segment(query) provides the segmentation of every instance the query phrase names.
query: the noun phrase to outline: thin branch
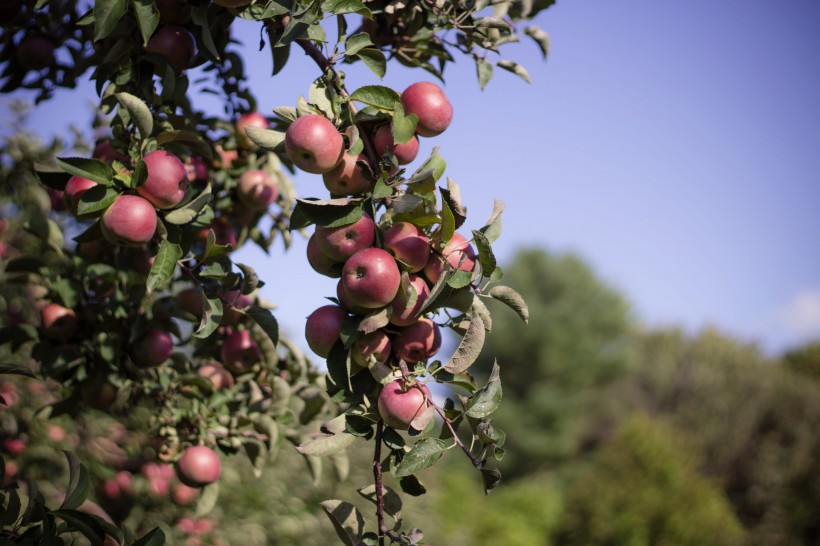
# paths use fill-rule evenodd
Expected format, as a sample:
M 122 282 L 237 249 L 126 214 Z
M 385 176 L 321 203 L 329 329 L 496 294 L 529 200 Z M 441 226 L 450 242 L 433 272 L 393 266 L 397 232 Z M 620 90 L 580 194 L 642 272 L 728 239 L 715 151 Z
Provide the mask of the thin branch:
M 383 427 L 383 422 L 380 418 L 376 426 L 375 441 L 375 445 L 373 461 L 373 471 L 375 483 L 377 506 L 377 518 L 379 546 L 385 546 L 385 536 L 388 531 L 384 522 L 384 508 L 383 481 L 381 463 L 381 450 Z
M 483 465 L 483 461 L 477 459 L 463 443 L 457 434 L 451 422 L 444 414 L 441 408 L 430 399 L 430 404 L 434 407 L 436 411 L 441 417 L 453 436 L 455 444 L 458 445 L 470 460 L 474 467 L 479 468 Z

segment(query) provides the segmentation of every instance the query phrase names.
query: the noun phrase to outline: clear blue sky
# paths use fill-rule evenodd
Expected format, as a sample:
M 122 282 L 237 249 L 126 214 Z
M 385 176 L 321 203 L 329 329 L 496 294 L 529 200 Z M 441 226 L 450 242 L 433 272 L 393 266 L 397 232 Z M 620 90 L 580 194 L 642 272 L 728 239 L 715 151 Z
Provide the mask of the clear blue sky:
M 534 84 L 528 85 L 500 69 L 485 91 L 479 92 L 472 63 L 467 59 L 448 70 L 446 90 L 455 106 L 454 125 L 442 136 L 422 143 L 422 155 L 438 144 L 449 165 L 448 174 L 461 185 L 469 211 L 467 227 L 479 228 L 490 212 L 494 196 L 507 203 L 503 237 L 497 242 L 497 254 L 508 260 L 520 246 L 539 245 L 558 251 L 575 251 L 588 260 L 602 277 L 627 295 L 638 318 L 648 325 L 682 325 L 693 331 L 712 324 L 774 352 L 820 334 L 820 64 L 817 60 L 820 49 L 820 3 L 813 0 L 737 0 L 674 2 L 651 0 L 564 0 L 540 15 L 537 23 L 551 34 L 553 48 L 548 62 L 542 62 L 535 46 L 527 41 L 504 49 L 505 55 L 527 66 Z M 284 330 L 301 342 L 304 317 L 334 293 L 335 282 L 312 273 L 305 261 L 302 240 L 286 255 L 277 247 L 269 259 L 253 249 L 239 251 L 235 259 L 253 264 L 268 282 L 262 296 L 279 304 L 277 315 Z M 271 81 L 269 53 L 256 51 L 258 31 L 248 23 L 235 35 L 247 40 L 251 84 L 265 113 L 278 105 L 295 103 L 317 71 L 294 50 L 291 66 Z M 34 114 L 32 122 L 44 135 L 60 131 L 71 121 L 85 125 L 91 117 L 82 105 L 95 99 L 88 84 L 75 94 L 63 93 Z M 424 74 L 391 65 L 384 83 L 400 90 Z M 320 176 L 301 174 L 294 178 L 302 196 L 320 196 L 324 190 Z M 378 82 L 370 73 L 351 68 L 347 83 L 352 87 Z M 220 107 L 207 97 L 197 103 L 211 109 Z

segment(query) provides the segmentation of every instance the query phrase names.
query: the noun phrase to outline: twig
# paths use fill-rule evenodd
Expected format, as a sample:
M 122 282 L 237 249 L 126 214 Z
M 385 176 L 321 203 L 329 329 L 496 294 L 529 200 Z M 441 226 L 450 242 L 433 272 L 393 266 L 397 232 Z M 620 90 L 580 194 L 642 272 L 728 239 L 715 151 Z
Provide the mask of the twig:
M 466 455 L 467 455 L 474 467 L 479 468 L 482 466 L 483 462 L 475 457 L 467 447 L 463 443 L 457 434 L 449 419 L 444 414 L 441 408 L 431 400 L 430 404 L 434 407 L 436 411 L 443 420 L 445 424 L 449 429 L 453 436 L 455 444 L 459 446 Z
M 381 450 L 383 427 L 383 422 L 380 418 L 376 426 L 375 441 L 375 445 L 373 461 L 373 472 L 375 481 L 377 513 L 376 514 L 377 518 L 379 546 L 385 546 L 385 536 L 388 531 L 384 522 L 384 506 L 383 485 L 381 461 Z

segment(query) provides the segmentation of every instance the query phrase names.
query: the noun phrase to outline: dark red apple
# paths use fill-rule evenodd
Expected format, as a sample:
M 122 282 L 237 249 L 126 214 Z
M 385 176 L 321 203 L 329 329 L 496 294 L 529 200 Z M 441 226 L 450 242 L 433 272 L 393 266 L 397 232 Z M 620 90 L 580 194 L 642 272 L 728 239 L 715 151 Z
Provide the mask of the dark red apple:
M 404 290 L 400 289 L 393 301 L 390 318 L 390 323 L 399 326 L 408 326 L 416 322 L 418 313 L 430 294 L 430 290 L 424 278 L 419 275 L 410 275 L 410 284 L 416 292 L 417 298 L 414 304 L 408 307 L 409 300 Z
M 431 253 L 429 260 L 424 269 L 424 274 L 429 281 L 435 285 L 444 270 L 444 258 L 453 270 L 457 269 L 465 271 L 474 271 L 476 263 L 476 254 L 474 249 L 464 237 L 456 232 L 443 250 L 440 257 L 437 253 Z
M 234 378 L 220 363 L 214 360 L 210 360 L 201 365 L 197 370 L 197 374 L 209 380 L 217 391 L 234 386 Z
M 169 333 L 158 328 L 152 328 L 139 340 L 135 344 L 131 352 L 132 359 L 139 367 L 146 368 L 150 368 L 158 366 L 167 360 L 173 354 L 174 346 L 173 339 Z
M 414 323 L 402 329 L 398 335 L 393 341 L 393 350 L 398 357 L 409 363 L 422 362 L 434 356 L 440 348 L 442 339 L 439 327 L 429 318 L 420 318 Z
M 387 334 L 384 330 L 379 329 L 368 334 L 359 334 L 351 349 L 351 358 L 354 363 L 361 367 L 368 367 L 369 361 L 371 356 L 375 357 L 376 361 L 385 364 L 391 355 L 391 341 Z
M 356 315 L 366 315 L 373 309 L 362 307 L 352 302 L 349 297 L 345 292 L 342 279 L 337 282 L 336 293 L 337 298 L 343 308 Z
M 343 322 L 348 316 L 347 312 L 339 306 L 333 305 L 327 305 L 319 308 L 312 312 L 307 319 L 305 326 L 305 337 L 309 347 L 313 352 L 322 357 L 326 358 L 329 354 L 333 346 L 340 338 L 341 327 Z
M 342 276 L 344 289 L 351 302 L 362 307 L 373 309 L 381 307 L 393 301 L 400 286 L 401 275 L 395 260 L 387 251 L 378 248 L 372 247 L 360 250 L 351 256 L 345 263 Z
M 41 323 L 43 335 L 49 339 L 56 341 L 65 341 L 72 337 L 78 330 L 78 319 L 74 310 L 65 307 L 56 303 L 50 303 L 41 309 Z
M 145 48 L 149 52 L 164 55 L 169 61 L 174 70 L 177 75 L 182 75 L 185 69 L 193 60 L 196 56 L 197 52 L 196 45 L 193 35 L 185 28 L 177 25 L 166 25 L 157 30 L 151 38 Z
M 188 178 L 184 163 L 175 155 L 165 150 L 157 149 L 145 155 L 143 159 L 147 169 L 147 177 L 142 185 L 137 188 L 137 193 L 161 210 L 176 206 L 184 197 L 188 187 Z
M 266 171 L 258 169 L 252 169 L 242 173 L 237 188 L 237 197 L 242 204 L 249 209 L 256 211 L 260 211 L 267 210 L 268 206 L 276 201 L 279 192 L 275 181 L 271 175 Z
M 309 238 L 306 251 L 308 261 L 311 267 L 318 273 L 331 278 L 338 278 L 342 276 L 343 263 L 335 261 L 323 253 L 319 248 L 315 234 Z
M 201 319 L 204 308 L 203 296 L 200 290 L 195 288 L 186 288 L 177 293 L 176 298 L 178 308 L 188 313 L 197 319 Z
M 184 450 L 177 462 L 176 467 L 176 472 L 179 479 L 182 483 L 190 487 L 201 488 L 218 480 L 221 474 L 221 464 L 218 456 L 214 450 L 205 446 L 193 446 Z
M 356 164 L 360 161 L 367 161 L 366 155 L 362 153 L 354 156 L 344 152 L 342 159 L 336 167 L 323 175 L 323 179 L 325 186 L 331 194 L 343 196 L 360 194 L 369 190 L 372 184 L 365 174 L 363 168 Z
M 429 402 L 430 394 L 426 386 L 417 384 L 407 385 L 404 379 L 397 379 L 384 387 L 379 395 L 378 402 L 378 411 L 385 424 L 397 430 L 408 430 L 412 421 L 423 413 Z
M 250 330 L 237 330 L 226 336 L 223 342 L 221 350 L 221 356 L 222 364 L 230 371 L 236 373 L 245 373 L 251 370 L 252 366 L 263 360 L 262 354 L 256 342 L 251 336 Z
M 245 130 L 246 127 L 251 127 L 263 129 L 268 129 L 269 125 L 268 120 L 261 114 L 257 112 L 249 112 L 241 115 L 236 122 L 236 136 L 238 145 L 242 148 L 247 149 L 252 149 L 256 147 L 252 140 L 248 136 Z
M 223 316 L 221 324 L 226 325 L 236 325 L 241 319 L 244 314 L 239 311 L 249 307 L 253 304 L 254 300 L 250 295 L 241 294 L 240 290 L 233 290 L 223 293 L 221 297 L 224 303 L 223 308 Z
M 372 219 L 366 213 L 357 221 L 344 226 L 330 228 L 321 226 L 316 227 L 314 235 L 316 244 L 323 254 L 336 262 L 344 262 L 358 251 L 372 246 L 375 239 L 375 225 Z
M 109 139 L 103 139 L 96 144 L 92 154 L 92 157 L 99 159 L 107 163 L 117 160 L 121 162 L 126 162 L 130 159 L 128 156 L 118 152 L 112 145 Z
M 390 125 L 381 125 L 374 134 L 373 142 L 377 153 L 381 155 L 388 151 L 392 152 L 395 155 L 399 165 L 406 165 L 410 163 L 417 157 L 419 149 L 419 143 L 418 139 L 415 135 L 407 142 L 403 144 L 395 144 Z
M 418 118 L 416 133 L 424 137 L 433 137 L 438 135 L 448 128 L 453 118 L 453 108 L 443 91 L 438 85 L 430 82 L 417 82 L 405 89 L 401 96 L 401 101 L 406 114 L 415 114 Z
M 133 195 L 120 195 L 106 210 L 102 217 L 100 225 L 104 236 L 110 243 L 129 246 L 137 246 L 145 244 L 153 238 L 157 225 L 157 215 L 153 205 L 142 197 Z
M 323 116 L 316 114 L 308 114 L 300 117 L 289 126 L 286 132 L 285 147 L 287 155 L 294 165 L 304 171 L 315 174 L 323 174 L 332 170 L 342 159 L 344 152 L 344 142 L 341 135 L 333 123 Z
M 430 241 L 424 232 L 417 226 L 409 222 L 397 222 L 384 232 L 383 241 L 384 248 L 394 256 L 409 272 L 414 273 L 423 269 L 430 259 Z
M 103 411 L 107 411 L 116 399 L 119 389 L 104 378 L 98 377 L 92 377 L 81 384 L 80 389 L 82 400 L 91 408 Z
M 54 61 L 54 52 L 55 46 L 53 42 L 46 37 L 38 34 L 29 34 L 20 41 L 15 52 L 18 60 L 23 67 L 29 70 L 39 71 L 52 65 Z

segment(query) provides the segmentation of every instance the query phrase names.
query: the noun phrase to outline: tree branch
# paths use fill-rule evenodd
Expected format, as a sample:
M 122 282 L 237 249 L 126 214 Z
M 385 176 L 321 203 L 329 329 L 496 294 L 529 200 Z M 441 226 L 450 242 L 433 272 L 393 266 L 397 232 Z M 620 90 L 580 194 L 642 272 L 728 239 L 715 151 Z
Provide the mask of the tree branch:
M 383 484 L 381 462 L 381 450 L 383 426 L 383 422 L 380 418 L 376 426 L 375 441 L 375 445 L 373 461 L 373 471 L 375 483 L 376 495 L 378 535 L 379 546 L 385 546 L 385 536 L 388 531 L 384 522 L 384 505 Z

